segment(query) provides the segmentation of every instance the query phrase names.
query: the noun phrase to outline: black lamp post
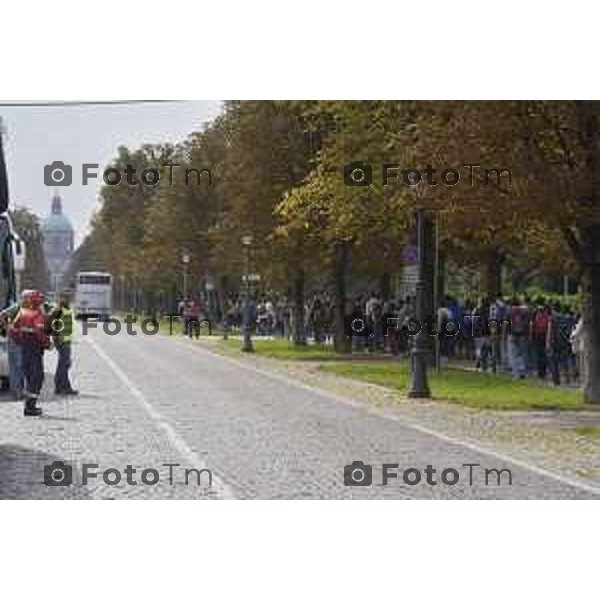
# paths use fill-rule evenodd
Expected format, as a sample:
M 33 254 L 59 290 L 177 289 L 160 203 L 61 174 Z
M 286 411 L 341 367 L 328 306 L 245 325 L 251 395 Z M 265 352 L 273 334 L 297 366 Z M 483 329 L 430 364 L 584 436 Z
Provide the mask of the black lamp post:
M 418 267 L 418 278 L 416 286 L 416 318 L 419 323 L 420 328 L 412 347 L 412 370 L 411 385 L 407 397 L 414 398 L 430 398 L 431 394 L 428 383 L 427 370 L 427 365 L 430 352 L 430 342 L 425 323 L 427 308 L 426 296 L 427 288 L 427 270 L 428 218 L 423 208 L 417 208 Z
M 254 349 L 251 337 L 253 316 L 254 312 L 253 307 L 250 283 L 250 254 L 253 241 L 252 235 L 243 235 L 241 240 L 244 250 L 244 278 L 245 282 L 244 289 L 243 329 L 243 338 L 241 352 L 254 352 Z

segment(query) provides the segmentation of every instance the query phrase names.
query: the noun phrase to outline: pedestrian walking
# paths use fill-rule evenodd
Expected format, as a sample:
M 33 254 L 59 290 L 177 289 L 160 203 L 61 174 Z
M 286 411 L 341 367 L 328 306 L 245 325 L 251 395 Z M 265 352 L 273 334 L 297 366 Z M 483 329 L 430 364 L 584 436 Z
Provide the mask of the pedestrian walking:
M 71 290 L 65 290 L 59 294 L 57 305 L 52 308 L 48 318 L 49 332 L 51 335 L 58 355 L 58 359 L 54 378 L 55 388 L 55 393 L 61 395 L 77 395 L 78 391 L 70 384 L 69 371 L 72 365 L 72 344 L 74 329 L 73 312 L 71 307 L 72 295 Z
M 478 303 L 471 313 L 471 333 L 474 341 L 476 364 L 476 368 L 484 372 L 487 371 L 490 359 L 493 359 L 492 348 L 488 323 L 489 307 L 489 303 L 486 298 L 482 298 Z M 496 363 L 492 360 L 492 368 L 495 373 L 496 370 Z
M 382 302 L 380 295 L 376 293 L 372 293 L 365 307 L 365 311 L 369 325 L 370 334 L 368 339 L 369 351 L 378 351 L 383 350 L 384 344 L 384 333 L 383 314 L 384 314 Z
M 572 332 L 570 338 L 572 350 L 577 359 L 577 369 L 579 378 L 579 382 L 582 387 L 586 385 L 587 377 L 587 360 L 586 356 L 588 343 L 585 323 L 582 316 L 580 316 L 573 331 Z
M 510 315 L 510 321 L 511 325 L 509 339 L 510 357 L 512 372 L 514 377 L 524 379 L 527 373 L 527 356 L 529 340 L 530 313 L 529 307 L 524 303 L 514 297 L 511 302 Z
M 510 331 L 509 306 L 499 295 L 490 307 L 490 315 L 489 313 L 492 347 L 494 361 L 498 369 L 502 371 L 510 371 L 509 348 L 509 335 Z
M 25 383 L 25 395 L 24 416 L 39 416 L 43 413 L 40 407 L 36 406 L 44 380 L 43 354 L 45 349 L 49 348 L 51 343 L 46 331 L 46 316 L 43 310 L 43 293 L 37 290 L 25 290 L 22 294 L 21 308 L 10 326 L 9 333 L 16 343 L 20 345 L 22 353 L 22 364 Z
M 190 293 L 184 298 L 182 309 L 181 307 L 184 324 L 183 335 L 192 338 L 198 325 L 198 318 L 199 309 L 197 303 Z
M 396 327 L 396 331 L 398 344 L 398 351 L 400 355 L 407 356 L 410 354 L 411 349 L 414 338 L 413 332 L 410 330 L 411 320 L 415 318 L 415 309 L 413 297 L 409 296 L 406 296 L 403 302 L 401 299 L 398 304 L 398 315 Z
M 540 300 L 537 301 L 538 305 L 532 316 L 530 331 L 530 337 L 534 355 L 537 374 L 540 379 L 545 379 L 547 370 L 548 362 L 547 352 L 549 328 L 551 317 L 551 309 Z
M 231 297 L 227 297 L 224 302 L 223 315 L 222 325 L 223 327 L 223 336 L 224 340 L 227 340 L 230 332 L 231 332 L 235 324 L 236 312 L 235 303 Z
M 188 335 L 190 339 L 194 336 L 197 340 L 200 335 L 200 324 L 203 320 L 203 308 L 200 300 L 196 295 L 190 299 L 187 310 L 187 315 L 189 319 L 188 331 Z
M 570 336 L 572 329 L 572 321 L 567 312 L 559 303 L 555 303 L 552 312 L 548 328 L 546 351 L 553 382 L 557 387 L 561 382 L 561 370 L 564 376 L 565 383 L 569 384 L 572 375 L 570 367 L 570 356 L 571 352 L 570 341 Z

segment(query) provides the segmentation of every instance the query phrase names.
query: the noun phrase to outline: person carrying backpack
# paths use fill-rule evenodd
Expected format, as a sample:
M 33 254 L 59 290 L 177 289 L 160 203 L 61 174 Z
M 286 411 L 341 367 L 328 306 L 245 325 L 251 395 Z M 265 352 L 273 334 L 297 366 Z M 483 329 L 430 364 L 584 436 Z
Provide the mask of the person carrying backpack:
M 489 327 L 488 328 L 487 316 L 489 313 L 489 304 L 486 298 L 480 300 L 478 304 L 473 310 L 471 314 L 471 332 L 474 340 L 476 364 L 476 369 L 480 369 L 484 372 L 487 371 L 489 359 L 493 358 Z M 492 366 L 494 373 L 496 370 L 496 366 L 494 362 Z
M 494 302 L 490 305 L 489 321 L 492 343 L 493 359 L 498 369 L 502 371 L 510 371 L 509 348 L 509 343 L 508 341 L 510 329 L 510 322 L 509 305 L 505 302 L 501 296 L 498 296 Z
M 571 352 L 570 343 L 570 336 L 572 329 L 572 321 L 567 312 L 559 303 L 555 303 L 549 324 L 546 349 L 553 382 L 557 387 L 561 382 L 560 371 L 562 370 L 564 374 L 566 383 L 570 383 L 569 357 Z
M 549 307 L 539 302 L 538 306 L 533 315 L 531 322 L 531 332 L 530 336 L 532 345 L 537 374 L 540 379 L 545 379 L 548 365 L 547 348 L 548 334 L 551 317 L 551 312 Z
M 366 312 L 370 325 L 371 335 L 372 335 L 370 347 L 371 351 L 375 351 L 383 349 L 384 341 L 383 309 L 382 302 L 378 294 L 373 294 L 366 304 Z
M 524 379 L 527 372 L 527 357 L 529 337 L 529 328 L 530 314 L 528 306 L 514 297 L 511 302 L 510 313 L 510 323 L 509 346 L 510 359 L 512 371 L 514 377 Z

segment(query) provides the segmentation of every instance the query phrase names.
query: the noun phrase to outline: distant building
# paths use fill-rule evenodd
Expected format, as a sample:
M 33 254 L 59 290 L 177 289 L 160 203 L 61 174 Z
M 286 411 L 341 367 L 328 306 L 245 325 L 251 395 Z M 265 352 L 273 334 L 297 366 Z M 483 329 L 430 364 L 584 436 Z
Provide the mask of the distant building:
M 67 268 L 74 249 L 74 231 L 69 219 L 62 213 L 62 201 L 59 195 L 55 194 L 52 200 L 50 215 L 43 221 L 42 226 L 43 246 L 50 279 L 51 291 L 58 291 L 62 285 L 62 276 Z

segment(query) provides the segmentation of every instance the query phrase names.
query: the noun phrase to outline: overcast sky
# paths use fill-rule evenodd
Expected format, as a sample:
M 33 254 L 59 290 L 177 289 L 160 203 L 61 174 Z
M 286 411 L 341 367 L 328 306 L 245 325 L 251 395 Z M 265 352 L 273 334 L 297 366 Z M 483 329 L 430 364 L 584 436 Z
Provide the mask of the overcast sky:
M 4 143 L 9 179 L 11 206 L 26 206 L 42 218 L 49 213 L 54 188 L 44 186 L 44 166 L 58 160 L 73 166 L 73 185 L 57 188 L 63 200 L 63 209 L 75 228 L 76 245 L 80 243 L 88 229 L 89 221 L 95 209 L 101 176 L 84 187 L 81 183 L 81 163 L 98 163 L 101 168 L 111 161 L 120 145 L 134 149 L 144 143 L 174 142 L 182 140 L 190 133 L 199 129 L 218 114 L 221 108 L 220 101 L 186 101 L 175 103 L 134 105 L 128 106 L 36 107 L 0 108 L 4 129 Z

